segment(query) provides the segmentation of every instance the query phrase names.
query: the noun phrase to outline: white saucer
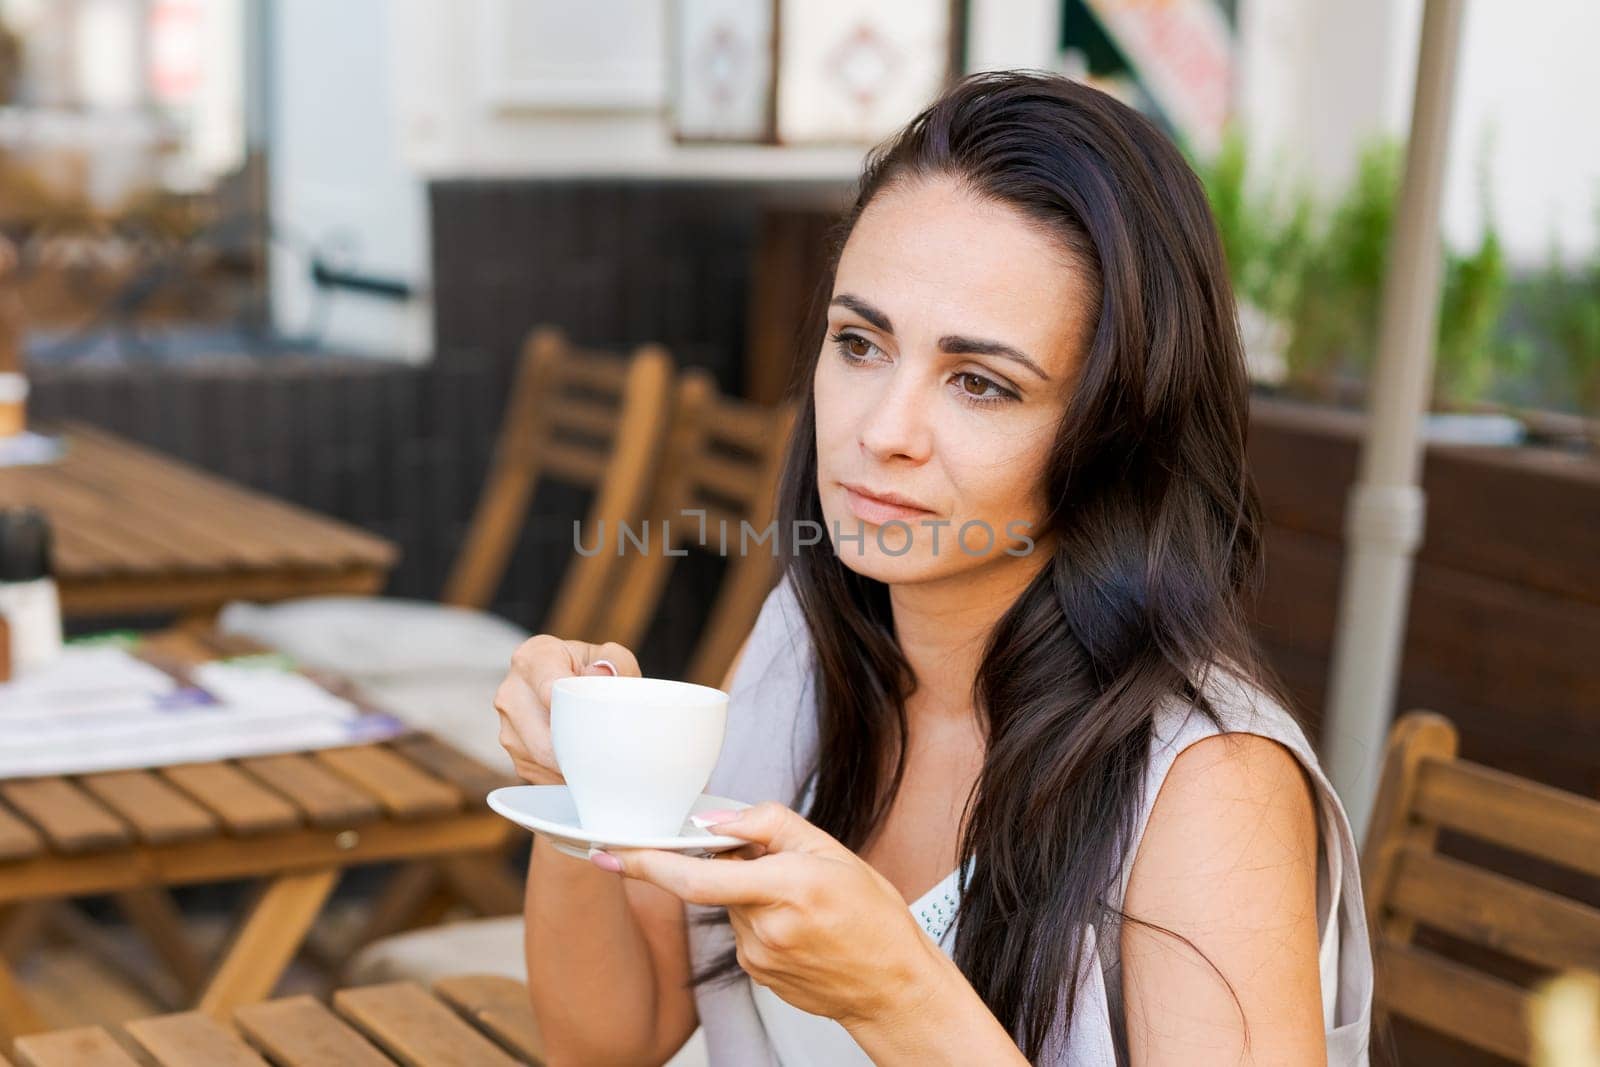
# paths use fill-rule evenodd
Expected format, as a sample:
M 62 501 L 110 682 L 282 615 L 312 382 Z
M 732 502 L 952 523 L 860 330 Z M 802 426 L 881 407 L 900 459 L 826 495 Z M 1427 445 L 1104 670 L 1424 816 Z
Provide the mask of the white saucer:
M 670 837 L 631 837 L 591 834 L 581 829 L 569 790 L 565 785 L 534 786 L 525 785 L 499 788 L 489 793 L 487 803 L 497 813 L 547 839 L 557 850 L 574 857 L 586 859 L 591 846 L 602 848 L 653 848 L 703 856 L 727 851 L 748 844 L 746 840 L 701 829 L 686 819 L 678 835 Z M 710 810 L 747 808 L 747 803 L 702 793 L 691 808 L 691 815 Z

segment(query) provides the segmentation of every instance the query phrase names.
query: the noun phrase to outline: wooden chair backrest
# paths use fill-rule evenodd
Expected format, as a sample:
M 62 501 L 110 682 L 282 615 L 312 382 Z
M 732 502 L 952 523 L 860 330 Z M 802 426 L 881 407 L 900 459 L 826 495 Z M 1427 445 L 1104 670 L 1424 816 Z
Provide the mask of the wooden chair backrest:
M 1551 972 L 1570 970 L 1600 971 L 1600 908 L 1437 851 L 1438 832 L 1447 830 L 1595 878 L 1600 878 L 1600 802 L 1457 758 L 1457 732 L 1448 719 L 1430 712 L 1414 711 L 1400 717 L 1390 735 L 1381 783 L 1362 852 L 1363 886 L 1378 978 L 1375 1012 L 1399 1016 L 1515 1062 L 1532 1062 L 1533 1039 L 1529 1026 L 1530 991 L 1525 986 L 1414 944 L 1413 935 L 1419 925 Z
M 720 395 L 708 374 L 692 368 L 681 375 L 675 394 L 672 426 L 649 512 L 650 523 L 643 549 L 629 541 L 624 550 L 625 561 L 601 624 L 606 638 L 635 648 L 644 637 L 676 558 L 694 546 L 727 555 L 728 564 L 684 678 L 701 684 L 719 685 L 778 577 L 781 563 L 775 533 L 757 542 L 771 524 L 786 445 L 795 415 L 792 406 L 763 406 Z M 752 531 L 741 544 L 741 521 Z
M 637 522 L 647 504 L 671 413 L 673 368 L 669 354 L 660 345 L 642 345 L 627 357 L 576 348 L 557 328 L 545 327 L 533 331 L 525 342 L 485 483 L 462 547 L 455 560 L 441 599 L 448 604 L 484 610 L 494 597 L 519 538 L 537 484 L 542 477 L 596 489 L 581 530 L 613 529 L 621 522 Z M 572 554 L 543 630 L 579 639 L 592 639 L 595 616 L 620 560 L 615 553 Z

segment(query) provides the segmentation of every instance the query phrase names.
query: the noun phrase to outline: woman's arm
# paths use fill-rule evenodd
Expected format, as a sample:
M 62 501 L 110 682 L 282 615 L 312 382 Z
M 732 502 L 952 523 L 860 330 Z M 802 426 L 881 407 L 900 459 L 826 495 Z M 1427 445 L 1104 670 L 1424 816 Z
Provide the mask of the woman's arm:
M 550 1065 L 663 1063 L 681 1047 L 699 1023 L 689 981 L 691 974 L 685 910 L 680 899 L 648 883 L 621 880 L 588 862 L 563 855 L 535 837 L 525 896 L 525 944 L 529 988 Z M 728 690 L 746 647 L 742 644 L 722 685 Z
M 525 933 L 529 989 L 546 1046 L 548 1065 L 663 1063 L 681 1046 L 697 1024 L 694 1001 L 688 988 L 689 958 L 683 905 L 679 900 L 649 885 L 623 883 L 585 861 L 562 855 L 537 838 L 530 864 L 525 905 Z
M 1125 922 L 1121 933 L 1122 978 L 1130 1058 L 1135 1067 L 1256 1063 L 1323 1063 L 1326 1057 L 1320 986 L 1316 897 L 1318 842 L 1316 814 L 1310 786 L 1296 758 L 1277 742 L 1251 734 L 1225 734 L 1199 741 L 1178 755 L 1160 790 L 1135 859 L 1125 901 L 1126 914 L 1147 924 Z
M 985 1064 L 995 1067 L 1028 1067 L 1024 1055 L 955 964 L 932 944 L 927 975 L 912 988 L 908 983 L 909 1003 L 895 1012 L 880 1013 L 871 1018 L 845 1023 L 853 1036 L 874 1063 L 883 1067 Z

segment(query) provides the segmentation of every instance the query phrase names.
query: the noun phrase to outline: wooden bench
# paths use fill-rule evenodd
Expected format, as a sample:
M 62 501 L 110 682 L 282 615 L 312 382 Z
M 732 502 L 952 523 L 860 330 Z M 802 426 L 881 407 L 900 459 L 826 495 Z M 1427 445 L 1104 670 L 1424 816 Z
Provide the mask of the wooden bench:
M 1362 857 L 1364 891 L 1378 977 L 1374 1017 L 1395 1016 L 1516 1063 L 1534 1062 L 1534 1041 L 1529 1022 L 1535 984 L 1541 978 L 1568 970 L 1600 972 L 1600 909 L 1577 897 L 1514 877 L 1439 849 L 1441 832 L 1472 846 L 1493 846 L 1548 865 L 1560 886 L 1575 886 L 1590 900 L 1600 899 L 1600 803 L 1458 758 L 1456 728 L 1441 715 L 1417 711 L 1401 716 L 1391 733 L 1380 788 Z M 1439 934 L 1470 951 L 1448 953 L 1427 945 L 1420 933 Z
M 524 984 L 503 977 L 461 976 L 438 981 L 431 991 L 410 982 L 340 990 L 328 1006 L 307 995 L 244 1006 L 231 1014 L 231 1024 L 206 1014 L 190 1012 L 139 1020 L 116 1027 L 92 1026 L 35 1035 L 16 1040 L 12 1052 L 18 1067 L 236 1067 L 349 1067 L 510 1067 L 543 1063 L 543 1048 Z

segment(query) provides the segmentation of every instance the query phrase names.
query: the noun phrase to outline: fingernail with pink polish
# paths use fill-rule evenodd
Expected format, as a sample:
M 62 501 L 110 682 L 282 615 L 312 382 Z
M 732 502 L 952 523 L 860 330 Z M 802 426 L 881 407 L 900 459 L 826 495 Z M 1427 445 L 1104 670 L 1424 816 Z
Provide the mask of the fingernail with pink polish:
M 618 676 L 620 673 L 614 663 L 606 659 L 598 659 L 589 665 L 590 670 L 607 672 L 612 676 Z
M 621 873 L 622 865 L 617 858 L 604 851 L 597 848 L 591 847 L 588 852 L 589 859 L 597 868 L 613 873 Z
M 720 809 L 702 812 L 691 816 L 691 821 L 697 828 L 704 829 L 736 819 L 743 813 L 737 810 Z

